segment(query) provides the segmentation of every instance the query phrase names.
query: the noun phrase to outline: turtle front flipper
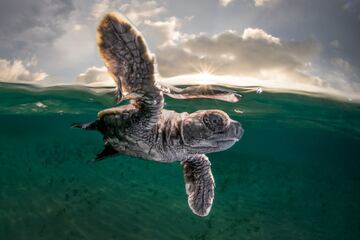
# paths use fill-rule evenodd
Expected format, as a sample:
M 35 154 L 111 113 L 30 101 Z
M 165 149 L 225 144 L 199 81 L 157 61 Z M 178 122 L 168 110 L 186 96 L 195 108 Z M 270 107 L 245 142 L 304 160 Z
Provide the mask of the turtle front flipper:
M 207 216 L 210 212 L 214 197 L 214 187 L 215 185 L 210 166 L 212 165 L 206 156 L 202 154 L 196 154 L 186 159 L 181 162 L 184 172 L 184 176 L 186 187 L 186 191 L 188 195 L 188 203 L 190 207 L 194 214 L 201 216 Z
M 234 91 L 223 87 L 214 86 L 210 85 L 197 85 L 199 86 L 194 86 L 183 88 L 179 88 L 172 86 L 163 86 L 164 92 L 167 96 L 177 99 L 193 99 L 198 98 L 213 99 L 229 102 L 238 102 L 242 96 Z
M 117 86 L 117 90 L 118 100 L 126 99 L 130 99 L 132 104 L 139 110 L 139 116 L 141 116 L 141 130 L 151 129 L 155 125 L 159 118 L 163 107 L 163 97 L 162 92 L 155 83 L 154 68 L 154 58 L 148 49 L 144 39 L 138 31 L 127 20 L 117 13 L 107 13 L 101 21 L 97 29 L 97 44 L 102 57 Z

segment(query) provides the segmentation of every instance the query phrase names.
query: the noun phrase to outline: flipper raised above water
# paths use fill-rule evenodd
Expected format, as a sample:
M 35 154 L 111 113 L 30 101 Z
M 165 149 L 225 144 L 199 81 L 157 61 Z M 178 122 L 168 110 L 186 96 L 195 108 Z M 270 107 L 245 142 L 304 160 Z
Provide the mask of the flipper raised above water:
M 123 99 L 131 99 L 131 103 L 142 113 L 144 117 L 143 121 L 145 129 L 151 129 L 158 120 L 163 106 L 163 97 L 161 89 L 159 89 L 156 83 L 154 73 L 154 58 L 148 49 L 144 39 L 138 30 L 120 15 L 116 13 L 108 13 L 101 21 L 97 29 L 97 43 L 100 54 L 109 72 L 112 76 L 116 84 L 119 102 Z

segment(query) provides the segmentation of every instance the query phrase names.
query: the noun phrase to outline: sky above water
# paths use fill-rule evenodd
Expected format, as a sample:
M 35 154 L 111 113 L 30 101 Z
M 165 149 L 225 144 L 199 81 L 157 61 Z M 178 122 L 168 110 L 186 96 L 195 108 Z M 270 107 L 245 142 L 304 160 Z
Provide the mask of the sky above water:
M 77 0 L 0 0 L 0 80 L 8 82 L 21 82 L 45 84 L 112 84 L 96 48 L 95 35 L 97 23 L 106 12 L 116 11 L 122 14 L 132 22 L 144 36 L 152 53 L 156 54 L 159 76 L 169 83 L 220 83 L 234 85 L 260 85 L 291 89 L 321 91 L 337 91 L 357 97 L 360 89 L 360 0 L 216 0 L 184 1 L 166 0 L 144 1 L 139 0 L 121 1 L 107 0 L 99 1 Z

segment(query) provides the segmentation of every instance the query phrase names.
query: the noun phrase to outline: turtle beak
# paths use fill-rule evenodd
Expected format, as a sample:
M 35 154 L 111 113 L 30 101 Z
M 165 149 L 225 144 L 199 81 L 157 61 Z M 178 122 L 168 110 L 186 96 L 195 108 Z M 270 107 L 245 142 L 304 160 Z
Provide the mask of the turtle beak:
M 229 127 L 229 131 L 230 135 L 238 140 L 243 136 L 244 130 L 239 122 L 232 120 L 231 121 Z

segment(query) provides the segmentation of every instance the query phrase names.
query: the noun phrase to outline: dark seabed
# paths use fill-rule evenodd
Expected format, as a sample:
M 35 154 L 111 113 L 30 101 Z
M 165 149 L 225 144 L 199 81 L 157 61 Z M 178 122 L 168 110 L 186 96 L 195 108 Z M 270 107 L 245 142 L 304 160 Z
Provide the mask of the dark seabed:
M 187 204 L 182 171 L 179 163 L 165 164 L 122 156 L 115 157 L 99 163 L 89 163 L 102 148 L 102 137 L 98 133 L 69 128 L 71 123 L 92 121 L 96 116 L 98 110 L 112 106 L 113 98 L 109 95 L 94 94 L 83 89 L 61 88 L 40 89 L 2 84 L 0 88 L 0 239 L 8 240 L 29 239 L 110 239 L 273 239 L 277 240 L 302 239 L 360 239 L 360 104 L 292 94 L 283 94 L 247 92 L 239 103 L 234 104 L 208 100 L 194 100 L 186 101 L 166 99 L 166 108 L 189 112 L 199 109 L 222 109 L 241 122 L 245 130 L 244 138 L 228 151 L 209 155 L 216 183 L 214 204 L 210 215 L 204 218 L 193 215 Z

